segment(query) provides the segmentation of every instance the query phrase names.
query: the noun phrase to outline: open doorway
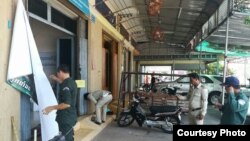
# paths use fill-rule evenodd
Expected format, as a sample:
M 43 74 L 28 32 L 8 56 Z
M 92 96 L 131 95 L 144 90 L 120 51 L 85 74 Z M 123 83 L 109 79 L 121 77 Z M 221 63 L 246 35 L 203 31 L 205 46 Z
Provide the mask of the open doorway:
M 114 97 L 115 98 L 118 92 L 118 80 L 117 82 L 118 74 L 118 53 L 118 42 L 113 39 L 109 36 L 105 34 L 103 36 L 103 40 L 102 57 L 102 61 L 103 59 L 102 66 L 102 89 L 106 90 L 111 91 Z
M 70 71 L 70 75 L 73 79 L 75 75 L 74 62 L 75 62 L 74 59 L 75 58 L 74 53 L 74 47 L 73 38 L 69 37 L 70 38 L 62 38 L 58 39 L 57 44 L 57 66 L 61 65 L 59 64 L 64 64 L 68 66 Z M 59 89 L 59 84 L 57 84 L 56 92 L 56 96 L 58 99 Z
M 74 73 L 75 75 L 74 69 L 75 71 L 74 66 L 74 53 L 73 42 L 73 38 L 61 38 L 63 39 L 58 39 L 57 50 L 57 66 L 61 64 L 65 64 L 69 66 L 71 78 L 72 76 L 74 79 Z
M 111 54 L 112 42 L 106 41 L 104 41 L 104 44 L 102 49 L 103 59 L 102 57 L 103 62 L 103 66 L 102 79 L 102 87 L 104 90 L 108 90 L 110 91 L 112 89 L 111 84 L 111 78 L 112 80 L 111 73 L 111 67 L 112 69 L 111 62 L 112 64 Z

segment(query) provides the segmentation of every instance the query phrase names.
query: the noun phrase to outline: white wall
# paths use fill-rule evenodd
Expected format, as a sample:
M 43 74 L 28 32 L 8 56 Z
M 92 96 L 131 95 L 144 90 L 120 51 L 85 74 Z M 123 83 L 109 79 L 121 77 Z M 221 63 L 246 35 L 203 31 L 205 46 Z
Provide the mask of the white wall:
M 43 65 L 45 73 L 48 76 L 56 73 L 56 58 L 57 40 L 60 38 L 72 37 L 69 35 L 59 30 L 58 30 L 51 26 L 36 20 L 32 18 L 30 18 L 30 22 L 32 30 L 37 46 Z

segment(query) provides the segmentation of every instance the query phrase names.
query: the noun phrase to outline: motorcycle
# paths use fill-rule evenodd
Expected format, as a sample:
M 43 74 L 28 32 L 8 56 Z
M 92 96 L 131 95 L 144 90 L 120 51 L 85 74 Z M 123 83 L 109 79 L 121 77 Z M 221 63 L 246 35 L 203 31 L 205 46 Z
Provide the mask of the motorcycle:
M 178 87 L 165 87 L 161 89 L 161 92 L 167 94 L 172 95 L 176 95 L 177 93 L 177 90 L 181 89 Z M 181 93 L 178 93 L 179 94 L 185 96 L 188 94 L 184 92 Z
M 133 96 L 133 100 L 130 104 L 127 110 L 124 111 L 120 113 L 120 115 L 117 120 L 117 123 L 119 127 L 126 127 L 130 125 L 136 120 L 137 124 L 141 127 L 144 125 L 148 127 L 153 127 L 158 128 L 162 130 L 166 133 L 173 133 L 173 125 L 180 125 L 181 121 L 181 114 L 182 110 L 180 107 L 176 106 L 150 106 L 148 107 L 149 111 L 148 113 L 142 108 L 141 104 L 146 102 L 144 102 L 139 96 Z
M 142 87 L 143 91 L 148 92 L 153 91 L 151 92 L 156 92 L 157 90 L 156 91 L 154 84 L 153 86 L 150 84 L 144 84 Z

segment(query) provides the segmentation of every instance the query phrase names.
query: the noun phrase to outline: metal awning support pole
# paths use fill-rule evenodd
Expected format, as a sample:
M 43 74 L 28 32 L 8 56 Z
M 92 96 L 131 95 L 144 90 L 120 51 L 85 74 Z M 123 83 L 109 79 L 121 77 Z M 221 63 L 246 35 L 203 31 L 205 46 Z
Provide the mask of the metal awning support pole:
M 121 109 L 120 105 L 122 105 L 119 103 L 123 102 L 123 98 L 122 100 L 123 96 L 123 88 L 125 81 L 124 83 L 125 79 L 125 73 L 123 72 L 122 71 L 120 84 L 119 95 L 118 94 L 119 98 L 118 96 L 118 102 L 116 114 L 116 119 L 117 119 L 120 113 L 120 107 Z
M 223 78 L 223 82 L 225 82 L 225 80 L 227 72 L 227 66 L 228 64 L 227 59 L 228 47 L 228 43 L 229 27 L 229 18 L 230 2 L 232 1 L 226 1 L 228 2 L 227 13 L 226 28 L 226 37 L 225 48 L 224 61 L 224 65 Z M 222 96 L 222 104 L 224 104 L 224 102 L 225 88 L 223 85 Z
M 202 46 L 200 47 L 199 60 L 199 73 L 201 76 L 201 68 L 202 70 L 201 66 L 201 63 L 202 59 L 201 61 L 202 57 Z
M 171 72 L 171 80 L 173 81 L 174 80 L 174 76 L 175 66 L 175 60 L 173 60 L 172 68 L 170 69 L 172 69 Z
M 245 58 L 244 61 L 244 76 L 245 82 L 244 82 L 246 87 L 247 87 L 246 83 L 247 85 L 247 58 Z

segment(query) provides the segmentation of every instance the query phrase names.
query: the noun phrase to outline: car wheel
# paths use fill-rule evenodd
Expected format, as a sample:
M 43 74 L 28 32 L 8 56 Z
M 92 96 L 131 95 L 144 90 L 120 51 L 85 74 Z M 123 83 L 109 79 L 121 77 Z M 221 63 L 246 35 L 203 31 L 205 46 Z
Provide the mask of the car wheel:
M 211 92 L 208 97 L 208 103 L 212 105 L 213 105 L 218 102 L 220 98 L 221 92 L 215 91 L 217 92 Z

